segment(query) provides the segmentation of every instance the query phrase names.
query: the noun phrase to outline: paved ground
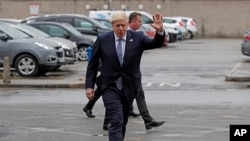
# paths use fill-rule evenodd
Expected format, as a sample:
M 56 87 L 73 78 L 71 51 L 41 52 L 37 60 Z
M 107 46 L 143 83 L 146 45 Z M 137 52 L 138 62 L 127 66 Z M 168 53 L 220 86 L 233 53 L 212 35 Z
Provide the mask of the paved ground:
M 70 66 L 72 65 L 63 66 L 58 70 L 60 71 L 46 73 L 46 76 L 30 78 L 14 77 L 11 78 L 11 84 L 9 85 L 4 84 L 2 80 L 0 82 L 0 88 L 8 87 L 15 88 L 45 88 L 84 88 L 85 78 L 85 73 L 87 64 L 86 60 L 85 62 L 78 62 L 74 65 Z M 250 63 L 248 62 L 239 62 L 231 71 L 226 74 L 225 75 L 225 80 L 230 81 L 250 81 Z
M 167 121 L 163 126 L 147 131 L 141 118 L 130 118 L 128 123 L 126 137 L 125 141 L 213 141 L 229 141 L 229 124 L 246 124 L 250 123 L 249 102 L 249 91 L 245 90 L 241 90 L 239 96 L 246 97 L 239 101 L 234 98 L 235 93 L 231 91 L 219 91 L 213 94 L 209 91 L 205 92 L 183 91 L 154 92 L 154 93 L 147 92 L 148 104 L 151 115 L 156 119 Z M 82 111 L 83 103 L 79 98 L 83 96 L 83 92 L 78 89 L 71 89 L 73 93 L 54 93 L 50 91 L 42 89 L 34 93 L 27 91 L 21 93 L 17 90 L 1 90 L 0 107 L 0 141 L 88 141 L 107 141 L 107 131 L 102 131 L 102 126 L 104 114 L 104 109 L 101 100 L 94 106 L 94 113 L 97 117 L 92 119 L 87 117 Z M 152 97 L 159 98 L 171 97 L 171 99 L 158 101 L 155 103 L 151 101 Z M 192 97 L 192 101 L 188 100 L 187 96 Z M 21 97 L 28 97 L 26 100 Z M 60 91 L 68 91 L 63 89 Z M 180 97 L 184 98 L 182 101 Z M 68 102 L 62 102 L 66 100 Z
M 94 110 L 97 117 L 93 119 L 87 118 L 82 112 L 82 102 L 63 103 L 57 101 L 66 101 L 59 96 L 48 94 L 48 97 L 52 103 L 48 103 L 48 98 L 43 104 L 43 97 L 33 97 L 37 94 L 28 93 L 29 99 L 34 102 L 25 103 L 19 94 L 16 93 L 15 89 L 24 88 L 36 88 L 41 93 L 49 93 L 44 89 L 38 88 L 60 88 L 67 93 L 66 88 L 71 88 L 77 96 L 71 93 L 70 98 L 79 99 L 82 95 L 82 88 L 84 88 L 84 78 L 87 62 L 79 62 L 75 65 L 71 66 L 63 66 L 59 71 L 48 73 L 46 76 L 33 78 L 12 77 L 10 85 L 5 85 L 0 78 L 0 92 L 1 96 L 0 103 L 0 141 L 81 141 L 97 141 L 108 140 L 107 136 L 107 132 L 102 130 L 102 126 L 104 111 L 102 103 L 97 103 Z M 228 96 L 232 93 L 234 97 L 236 92 L 220 90 L 214 94 L 210 92 L 199 91 L 196 96 L 192 90 L 192 98 L 196 98 L 200 96 L 203 99 L 190 103 L 172 103 L 173 99 L 170 101 L 163 100 L 164 104 L 158 101 L 152 104 L 149 103 L 150 111 L 154 118 L 167 121 L 167 123 L 161 127 L 146 131 L 143 122 L 141 118 L 130 118 L 125 141 L 216 141 L 229 141 L 229 126 L 231 123 L 240 124 L 245 124 L 250 123 L 249 115 L 249 89 L 239 91 L 241 92 L 238 96 L 245 96 L 245 103 L 239 100 L 237 104 L 226 101 L 225 96 L 215 97 L 222 93 Z M 225 75 L 225 80 L 230 81 L 250 81 L 250 62 L 240 62 Z M 158 98 L 164 96 L 157 92 L 153 95 Z M 172 95 L 166 95 L 173 98 L 177 95 L 173 90 Z M 5 101 L 9 102 L 15 98 L 17 103 L 5 103 Z M 207 96 L 211 96 L 214 103 L 205 103 L 211 99 Z M 230 97 L 233 101 L 239 98 Z M 176 97 L 180 102 L 181 95 L 180 97 Z M 190 93 L 185 91 L 184 93 Z

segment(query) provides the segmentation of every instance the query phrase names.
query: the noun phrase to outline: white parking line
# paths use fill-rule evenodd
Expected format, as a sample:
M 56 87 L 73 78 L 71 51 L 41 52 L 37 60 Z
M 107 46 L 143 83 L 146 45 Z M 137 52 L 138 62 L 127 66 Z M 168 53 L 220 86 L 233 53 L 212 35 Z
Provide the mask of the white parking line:
M 152 85 L 154 83 L 148 83 L 144 86 L 147 87 L 148 87 Z
M 162 87 L 166 85 L 174 87 L 178 87 L 182 84 L 178 82 L 179 83 L 161 83 L 160 82 L 159 87 Z
M 231 73 L 235 71 L 239 66 L 240 68 L 241 63 L 240 61 L 230 72 Z

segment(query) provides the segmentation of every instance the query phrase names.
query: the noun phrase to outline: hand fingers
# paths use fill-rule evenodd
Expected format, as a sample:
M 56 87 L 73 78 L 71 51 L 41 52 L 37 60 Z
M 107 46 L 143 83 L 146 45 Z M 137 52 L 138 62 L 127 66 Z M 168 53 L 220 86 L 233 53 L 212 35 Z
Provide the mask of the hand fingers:
M 90 100 L 92 100 L 94 98 L 94 94 L 90 93 L 92 94 L 87 94 L 87 98 Z
M 94 97 L 94 90 L 92 89 L 87 89 L 86 92 L 86 97 L 90 100 L 92 100 Z
M 153 17 L 154 22 L 156 20 L 162 20 L 162 16 L 159 14 L 155 14 Z

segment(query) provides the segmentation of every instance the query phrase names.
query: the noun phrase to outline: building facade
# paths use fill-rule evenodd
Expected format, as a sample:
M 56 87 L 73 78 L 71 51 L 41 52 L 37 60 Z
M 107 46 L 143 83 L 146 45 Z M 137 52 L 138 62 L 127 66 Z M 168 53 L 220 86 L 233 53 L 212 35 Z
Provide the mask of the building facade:
M 182 16 L 193 17 L 198 23 L 200 37 L 227 37 L 231 38 L 238 37 L 242 37 L 244 33 L 250 26 L 250 10 L 249 6 L 250 4 L 250 0 L 0 0 L 0 18 L 13 18 L 22 19 L 31 16 L 48 14 L 55 13 L 72 13 L 88 15 L 89 10 L 105 10 L 109 9 L 114 10 L 138 10 L 145 11 L 152 14 L 158 12 L 165 16 Z

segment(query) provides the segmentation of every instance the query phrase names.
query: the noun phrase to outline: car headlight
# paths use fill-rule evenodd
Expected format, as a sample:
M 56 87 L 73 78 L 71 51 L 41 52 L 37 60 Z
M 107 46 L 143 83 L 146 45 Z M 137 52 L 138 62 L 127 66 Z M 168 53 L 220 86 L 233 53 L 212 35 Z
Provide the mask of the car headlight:
M 42 48 L 46 49 L 50 49 L 50 50 L 54 49 L 54 48 L 46 45 L 42 43 L 35 42 L 36 45 Z
M 72 49 L 70 47 L 62 43 L 58 42 L 59 45 L 64 49 Z

